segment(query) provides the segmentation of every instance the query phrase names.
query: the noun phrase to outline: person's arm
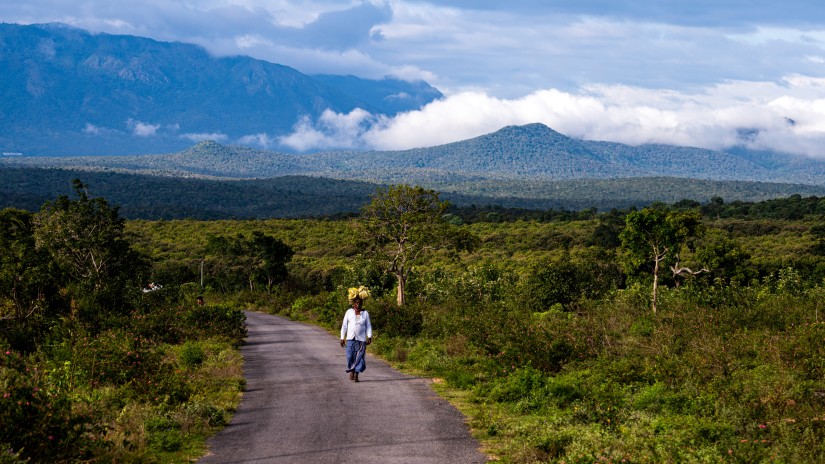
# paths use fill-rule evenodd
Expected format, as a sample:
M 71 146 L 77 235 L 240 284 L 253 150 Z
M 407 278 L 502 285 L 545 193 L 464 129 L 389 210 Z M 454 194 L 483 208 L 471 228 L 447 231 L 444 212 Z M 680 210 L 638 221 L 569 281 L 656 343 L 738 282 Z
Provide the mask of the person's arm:
M 348 322 L 349 310 L 347 310 L 343 319 L 340 335 L 340 342 L 341 346 L 344 346 L 346 338 L 348 327 Z
M 365 316 L 367 341 L 368 344 L 371 343 L 372 335 L 372 329 L 370 317 L 368 312 L 364 311 Z

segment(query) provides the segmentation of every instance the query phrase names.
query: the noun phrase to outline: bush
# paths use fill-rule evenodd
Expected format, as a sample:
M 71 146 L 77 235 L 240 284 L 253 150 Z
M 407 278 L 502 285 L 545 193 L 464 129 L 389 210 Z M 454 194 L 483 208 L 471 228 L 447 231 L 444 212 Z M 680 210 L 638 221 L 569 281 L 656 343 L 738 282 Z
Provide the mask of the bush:
M 340 327 L 347 303 L 343 292 L 323 292 L 317 295 L 305 296 L 295 299 L 291 306 L 289 314 L 290 318 L 297 320 L 311 320 L 319 322 L 323 326 L 331 328 Z
M 3 447 L 0 451 L 0 462 L 14 462 L 14 459 L 36 462 L 50 462 L 83 460 L 92 457 L 102 445 L 99 439 L 104 432 L 94 416 L 73 413 L 72 402 L 66 393 L 52 389 L 46 369 L 31 360 L 9 350 L 4 350 L 0 355 L 0 443 Z
M 410 302 L 402 306 L 397 306 L 396 302 L 386 299 L 374 299 L 369 309 L 370 314 L 373 327 L 375 331 L 383 336 L 394 337 L 414 337 L 421 333 L 423 326 L 423 312 L 427 310 L 427 303 Z
M 528 367 L 518 369 L 506 376 L 497 380 L 489 390 L 489 397 L 497 401 L 508 402 L 514 402 L 536 396 L 544 396 L 544 389 L 548 383 L 548 379 L 545 374 L 535 369 Z
M 238 345 L 247 337 L 247 331 L 244 313 L 239 309 L 221 305 L 193 306 L 183 314 L 184 333 L 190 338 L 224 337 Z
M 146 421 L 145 426 L 148 437 L 148 444 L 150 449 L 162 452 L 172 452 L 180 450 L 183 440 L 180 423 L 168 417 L 154 417 Z
M 116 385 L 135 384 L 141 392 L 144 385 L 152 379 L 161 369 L 161 357 L 154 345 L 139 337 L 135 337 L 133 333 L 113 329 L 105 331 L 90 341 L 84 339 L 79 347 L 83 350 L 82 356 L 73 356 L 76 375 L 83 375 L 93 385 L 109 384 Z
M 179 358 L 182 365 L 187 368 L 195 367 L 203 363 L 206 359 L 206 355 L 199 343 L 191 341 L 185 342 L 181 348 Z

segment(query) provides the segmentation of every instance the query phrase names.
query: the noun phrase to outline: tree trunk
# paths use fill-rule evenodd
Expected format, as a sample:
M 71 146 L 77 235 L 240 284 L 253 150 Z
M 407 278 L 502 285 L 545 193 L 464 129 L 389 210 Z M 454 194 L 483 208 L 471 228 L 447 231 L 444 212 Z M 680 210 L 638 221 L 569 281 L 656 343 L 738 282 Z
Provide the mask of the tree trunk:
M 658 281 L 658 277 L 660 260 L 657 255 L 654 262 L 653 280 L 652 301 L 652 308 L 654 315 L 657 311 L 657 301 Z
M 397 306 L 402 306 L 406 303 L 405 292 L 406 277 L 402 269 L 396 272 L 397 282 Z

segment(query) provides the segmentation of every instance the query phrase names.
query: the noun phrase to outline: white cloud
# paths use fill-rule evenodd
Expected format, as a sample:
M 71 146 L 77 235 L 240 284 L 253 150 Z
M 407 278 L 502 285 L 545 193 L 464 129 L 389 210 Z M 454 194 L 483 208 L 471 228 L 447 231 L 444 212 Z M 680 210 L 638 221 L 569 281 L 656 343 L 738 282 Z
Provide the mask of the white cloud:
M 88 134 L 99 135 L 101 132 L 101 128 L 98 127 L 92 124 L 87 122 L 82 132 Z
M 386 121 L 364 113 L 326 114 L 317 121 L 299 121 L 293 134 L 278 140 L 267 134 L 249 134 L 239 141 L 267 148 L 282 143 L 300 150 L 331 148 L 402 148 L 443 143 L 488 133 L 508 124 L 541 122 L 571 136 L 631 143 L 659 142 L 719 148 L 738 142 L 737 128 L 754 129 L 750 145 L 816 155 L 822 153 L 825 46 L 825 10 L 812 1 L 782 3 L 766 0 L 740 0 L 702 5 L 686 0 L 670 2 L 664 8 L 656 0 L 634 2 L 471 2 L 464 0 L 192 0 L 114 2 L 101 0 L 77 2 L 32 0 L 0 4 L 0 15 L 5 21 L 25 23 L 61 21 L 96 32 L 127 33 L 171 41 L 193 42 L 220 56 L 242 54 L 295 67 L 303 73 L 351 74 L 374 78 L 390 75 L 405 79 L 425 79 L 450 97 L 422 109 Z M 135 135 L 148 137 L 166 129 L 149 123 L 135 122 L 128 126 Z M 86 133 L 105 130 L 89 124 Z
M 235 44 L 239 49 L 244 50 L 256 48 L 261 47 L 273 47 L 275 43 L 259 35 L 244 35 L 235 37 Z
M 293 133 L 278 139 L 279 143 L 298 151 L 325 149 L 340 149 L 363 148 L 365 143 L 364 137 L 366 132 L 384 118 L 378 118 L 364 110 L 357 108 L 346 115 L 329 110 L 325 110 L 316 122 L 307 117 L 302 118 L 295 126 Z
M 136 34 L 162 40 L 198 43 L 219 56 L 243 54 L 294 67 L 305 73 L 351 74 L 374 78 L 391 75 L 406 79 L 424 79 L 449 94 L 476 89 L 501 97 L 513 98 L 541 89 L 554 88 L 574 92 L 583 85 L 600 83 L 683 90 L 731 79 L 761 78 L 775 80 L 786 73 L 822 74 L 825 33 L 822 15 L 813 5 L 794 7 L 766 0 L 750 0 L 745 7 L 678 1 L 664 7 L 651 0 L 642 3 L 612 2 L 470 2 L 462 0 L 230 0 L 137 0 L 130 2 L 85 0 L 79 6 L 72 2 L 48 0 L 0 3 L 0 15 L 5 21 L 26 23 L 61 21 L 97 32 Z
M 218 142 L 225 142 L 228 138 L 226 134 L 221 133 L 191 133 L 181 134 L 180 137 L 186 139 L 190 140 L 194 142 L 200 142 L 208 140 L 212 140 Z
M 293 134 L 280 139 L 281 143 L 302 151 L 343 147 L 394 150 L 437 145 L 466 139 L 492 132 L 506 126 L 540 122 L 571 137 L 593 140 L 613 141 L 632 145 L 655 143 L 722 149 L 743 143 L 754 149 L 769 149 L 825 158 L 825 79 L 793 75 L 779 83 L 732 81 L 691 93 L 622 86 L 591 86 L 574 93 L 553 89 L 537 91 L 518 99 L 501 99 L 479 92 L 463 92 L 432 103 L 420 110 L 400 114 L 394 118 L 377 119 L 360 110 L 345 115 L 328 111 L 317 121 L 301 120 Z M 746 140 L 739 135 L 743 128 L 753 135 Z
M 251 134 L 243 136 L 238 139 L 238 143 L 242 145 L 248 145 L 257 146 L 264 149 L 268 149 L 276 144 L 276 141 L 266 133 L 258 133 L 256 134 Z
M 159 128 L 161 127 L 160 124 L 150 124 L 135 120 L 131 119 L 127 121 L 127 125 L 131 128 L 133 135 L 141 137 L 148 137 L 155 136 Z

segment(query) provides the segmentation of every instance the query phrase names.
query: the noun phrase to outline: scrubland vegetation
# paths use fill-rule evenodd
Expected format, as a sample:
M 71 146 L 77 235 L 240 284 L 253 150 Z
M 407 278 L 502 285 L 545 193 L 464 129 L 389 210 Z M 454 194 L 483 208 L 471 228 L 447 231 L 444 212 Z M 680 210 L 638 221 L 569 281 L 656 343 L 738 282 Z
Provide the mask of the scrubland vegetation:
M 244 386 L 238 346 L 246 335 L 242 311 L 221 305 L 196 306 L 195 299 L 200 289 L 196 284 L 171 285 L 144 292 L 152 267 L 123 237 L 124 222 L 105 200 L 89 198 L 79 183 L 77 200 L 63 197 L 48 203 L 36 214 L 7 209 L 0 212 L 0 350 L 0 463 L 121 462 L 189 462 L 203 454 L 205 439 L 228 421 Z
M 344 288 L 357 284 L 369 285 L 376 297 L 366 302 L 377 331 L 371 350 L 403 369 L 437 379 L 435 386 L 461 408 L 488 453 L 506 462 L 816 462 L 825 459 L 823 444 L 825 400 L 825 325 L 823 317 L 822 202 L 817 199 L 795 197 L 756 204 L 726 204 L 720 198 L 703 205 L 693 202 L 652 206 L 669 212 L 700 212 L 703 231 L 680 246 L 680 264 L 696 270 L 706 266 L 710 272 L 675 277 L 667 267 L 662 273 L 657 313 L 652 313 L 650 263 L 634 263 L 618 236 L 626 227 L 625 212 L 615 211 L 583 219 L 577 215 L 547 215 L 548 220 L 518 220 L 519 211 L 493 210 L 487 223 L 480 214 L 448 218 L 479 240 L 473 251 L 437 251 L 414 269 L 407 283 L 407 304 L 398 307 L 395 280 L 373 264 L 348 221 L 303 220 L 130 222 L 128 229 L 138 249 L 152 250 L 165 275 L 193 279 L 200 259 L 208 236 L 231 230 L 249 237 L 255 231 L 275 236 L 295 250 L 286 281 L 268 291 L 222 292 L 233 305 L 280 314 L 335 329 L 346 305 Z M 207 285 L 214 289 L 226 284 L 227 274 L 215 262 L 207 265 Z M 244 287 L 239 277 L 235 289 Z
M 3 434 L 0 438 L 10 463 L 50 449 L 104 460 L 182 460 L 201 449 L 191 436 L 201 436 L 226 421 L 242 382 L 232 347 L 241 339 L 240 308 L 270 312 L 336 329 L 346 304 L 345 287 L 367 284 L 374 295 L 365 305 L 372 315 L 376 335 L 370 349 L 402 369 L 436 379 L 433 386 L 461 409 L 489 455 L 510 463 L 565 462 L 825 462 L 825 282 L 823 200 L 797 197 L 756 204 L 727 204 L 719 198 L 704 205 L 688 201 L 646 209 L 699 218 L 701 223 L 678 241 L 678 250 L 664 261 L 696 271 L 677 275 L 663 265 L 655 313 L 651 307 L 652 261 L 637 258 L 622 237 L 628 211 L 580 215 L 536 215 L 513 210 L 447 216 L 449 223 L 474 239 L 471 247 L 436 249 L 413 267 L 406 283 L 406 304 L 398 306 L 395 277 L 378 266 L 350 220 L 128 221 L 121 237 L 146 264 L 142 271 L 129 273 L 164 285 L 160 291 L 124 296 L 125 304 L 96 303 L 89 319 L 82 315 L 85 302 L 70 279 L 54 287 L 55 308 L 38 309 L 21 324 L 4 319 L 2 387 L 21 401 L 33 394 L 40 408 L 59 408 L 41 420 L 23 420 L 23 403 L 3 401 Z M 192 305 L 202 277 L 208 304 L 203 308 Z M 214 326 L 192 329 L 191 319 L 214 318 Z M 9 293 L 4 290 L 4 314 L 10 314 Z M 60 446 L 49 448 L 50 438 L 59 437 Z M 129 362 L 139 350 L 142 365 Z M 53 451 L 55 460 L 71 458 Z

